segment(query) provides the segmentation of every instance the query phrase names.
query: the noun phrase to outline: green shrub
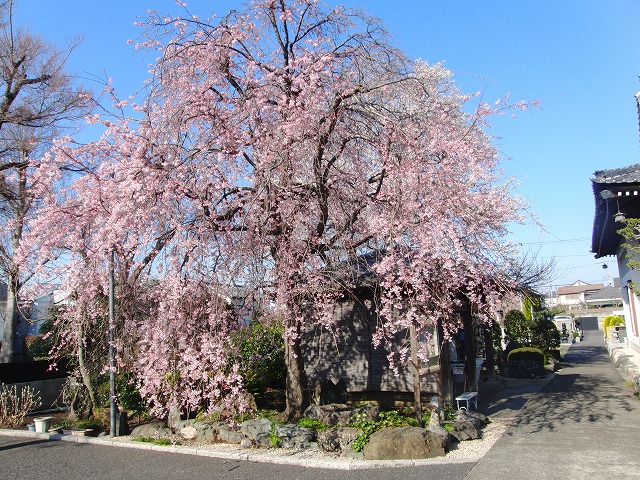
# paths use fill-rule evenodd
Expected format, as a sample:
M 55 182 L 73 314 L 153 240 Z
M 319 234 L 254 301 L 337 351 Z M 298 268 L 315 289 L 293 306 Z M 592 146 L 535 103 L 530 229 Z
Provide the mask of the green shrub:
M 282 325 L 277 323 L 267 324 L 255 320 L 249 325 L 238 329 L 235 333 L 233 339 L 235 350 L 239 356 L 240 372 L 244 379 L 247 389 L 253 393 L 260 392 L 269 387 L 284 386 L 286 373 L 286 368 L 284 358 L 284 350 L 283 329 Z
M 316 431 L 324 431 L 330 427 L 326 424 L 317 420 L 305 417 L 303 417 L 298 421 L 298 425 L 302 427 L 309 428 Z
M 554 323 L 545 319 L 542 319 L 534 321 L 531 333 L 531 346 L 540 349 L 544 351 L 548 351 L 559 348 L 561 342 L 560 333 Z
M 611 315 L 606 317 L 605 317 L 603 321 L 603 332 L 605 336 L 607 336 L 608 330 L 611 327 L 619 326 L 624 324 L 624 321 L 622 317 L 615 315 Z
M 543 351 L 537 348 L 527 347 L 521 347 L 523 348 L 518 348 L 511 351 L 508 356 L 508 362 L 512 362 L 520 360 L 532 361 L 538 364 L 542 367 L 544 367 L 545 361 L 545 355 Z
M 510 340 L 517 342 L 524 345 L 527 345 L 531 343 L 532 330 L 534 326 L 534 321 L 528 320 L 522 312 L 518 310 L 512 310 L 506 313 L 504 323 L 505 329 Z
M 134 438 L 133 441 L 147 443 L 151 443 L 155 445 L 164 446 L 168 446 L 172 445 L 171 439 L 165 438 L 142 437 L 137 437 L 139 438 Z

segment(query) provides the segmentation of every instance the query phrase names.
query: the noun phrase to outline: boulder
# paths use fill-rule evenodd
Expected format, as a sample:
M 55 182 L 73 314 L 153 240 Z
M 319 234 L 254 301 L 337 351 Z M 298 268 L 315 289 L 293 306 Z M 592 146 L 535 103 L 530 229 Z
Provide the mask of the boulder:
M 447 442 L 445 437 L 434 432 L 417 427 L 403 426 L 405 427 L 387 428 L 383 428 L 372 434 L 368 442 L 363 449 L 365 459 L 370 460 L 388 460 L 411 459 L 420 459 L 438 457 L 445 455 Z
M 240 427 L 240 432 L 248 438 L 254 442 L 260 434 L 270 434 L 273 424 L 270 420 L 263 418 L 258 418 L 249 420 L 242 423 Z
M 458 441 L 461 441 L 479 439 L 481 436 L 481 430 L 488 422 L 487 417 L 482 414 L 475 412 L 470 412 L 459 410 L 456 415 L 455 421 L 451 423 L 450 435 Z
M 317 442 L 320 448 L 325 452 L 342 454 L 347 455 L 351 455 L 356 452 L 353 449 L 353 443 L 360 433 L 360 430 L 352 427 L 339 427 L 337 428 L 331 428 L 317 434 Z
M 365 405 L 361 407 L 355 408 L 345 404 L 331 404 L 329 405 L 313 405 L 307 408 L 304 413 L 305 417 L 318 421 L 330 426 L 348 426 L 357 421 L 379 421 L 379 407 L 376 405 Z
M 221 425 L 218 432 L 217 440 L 221 442 L 232 444 L 241 444 L 242 440 L 245 438 L 243 434 L 239 432 L 237 432 L 232 429 L 227 425 Z
M 140 425 L 134 429 L 131 433 L 131 438 L 157 438 L 170 436 L 172 432 L 167 428 L 163 422 L 155 422 L 147 424 Z
M 180 434 L 184 439 L 189 440 L 194 440 L 198 437 L 198 432 L 195 426 L 187 426 L 183 428 L 182 428 L 180 432 Z
M 316 433 L 315 430 L 294 424 L 277 424 L 274 428 L 274 433 L 279 439 L 279 445 L 283 448 L 306 448 L 306 445 L 315 442 Z

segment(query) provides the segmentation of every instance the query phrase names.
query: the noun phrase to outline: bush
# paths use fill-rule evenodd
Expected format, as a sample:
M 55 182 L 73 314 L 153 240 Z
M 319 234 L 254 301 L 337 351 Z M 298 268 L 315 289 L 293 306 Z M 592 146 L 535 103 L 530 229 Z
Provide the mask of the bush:
M 280 387 L 284 386 L 286 374 L 286 367 L 284 357 L 284 351 L 283 328 L 281 324 L 263 324 L 258 321 L 253 321 L 250 325 L 239 328 L 234 335 L 233 342 L 240 361 L 240 374 L 244 377 L 246 389 L 253 393 L 261 393 L 268 387 Z
M 559 348 L 561 342 L 560 333 L 554 323 L 546 319 L 542 319 L 534 322 L 532 330 L 531 342 L 531 346 L 540 349 L 544 351 L 548 351 Z
M 624 324 L 624 320 L 619 316 L 615 315 L 612 315 L 605 317 L 603 321 L 603 332 L 606 337 L 608 333 L 608 329 L 611 327 L 619 326 Z
M 543 367 L 545 363 L 545 355 L 543 351 L 537 348 L 527 347 L 513 349 L 509 354 L 507 359 L 509 363 L 516 361 L 528 361 L 533 362 Z
M 522 312 L 518 310 L 510 310 L 505 316 L 504 325 L 509 339 L 520 344 L 526 345 L 530 344 L 532 332 L 535 323 L 531 320 L 528 320 Z
M 34 410 L 40 406 L 40 396 L 29 387 L 23 387 L 19 394 L 15 385 L 9 387 L 0 383 L 0 428 L 18 428 L 24 423 L 24 419 L 30 411 Z

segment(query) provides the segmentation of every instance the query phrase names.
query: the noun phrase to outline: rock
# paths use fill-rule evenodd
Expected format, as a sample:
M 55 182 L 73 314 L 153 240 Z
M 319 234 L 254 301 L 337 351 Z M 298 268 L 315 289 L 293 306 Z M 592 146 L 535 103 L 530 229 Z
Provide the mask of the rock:
M 344 404 L 348 398 L 348 394 L 345 381 L 341 378 L 335 385 L 330 379 L 322 379 L 315 382 L 313 402 L 317 405 Z
M 440 435 L 431 431 L 416 427 L 404 426 L 406 427 L 387 428 L 383 428 L 372 434 L 367 444 L 363 450 L 365 459 L 372 460 L 388 460 L 433 458 L 434 457 L 444 456 L 446 452 L 446 439 Z
M 170 435 L 171 431 L 167 428 L 166 428 L 164 423 L 160 422 L 153 422 L 155 423 L 144 424 L 137 427 L 131 432 L 131 438 L 138 438 L 149 437 L 153 438 L 166 437 Z
M 301 445 L 315 441 L 316 433 L 315 431 L 309 428 L 299 426 L 295 424 L 280 424 L 274 426 L 274 433 L 280 440 L 279 445 L 283 448 L 301 448 Z
M 221 425 L 219 429 L 218 434 L 217 440 L 225 443 L 234 444 L 241 444 L 242 440 L 245 438 L 243 434 L 239 432 L 234 431 L 227 425 Z
M 487 417 L 477 412 L 468 412 L 461 410 L 457 412 L 455 421 L 451 423 L 450 435 L 459 441 L 472 440 L 477 439 L 481 437 L 481 430 L 488 422 Z
M 125 436 L 130 434 L 130 431 L 128 423 L 128 416 L 126 411 L 122 411 L 117 413 L 116 436 Z
M 307 408 L 304 413 L 305 417 L 318 421 L 330 426 L 347 426 L 357 421 L 375 421 L 379 420 L 379 409 L 377 405 L 365 405 L 357 409 L 345 404 L 332 404 L 330 405 L 313 405 Z
M 272 438 L 270 433 L 262 433 L 257 435 L 254 441 L 256 446 L 267 448 L 274 446 L 273 444 L 272 446 Z
M 352 445 L 355 440 L 360 433 L 360 430 L 352 427 L 346 427 L 342 428 L 334 428 L 326 430 L 317 434 L 317 442 L 320 448 L 325 452 L 347 454 L 356 453 Z
M 444 440 L 445 451 L 449 451 L 451 447 L 452 440 L 452 436 L 444 427 L 440 426 L 428 426 L 426 430 L 430 432 L 443 438 Z
M 445 423 L 446 417 L 444 410 L 440 408 L 435 408 L 431 413 L 427 427 L 431 426 L 436 427 L 441 427 Z
M 243 438 L 240 443 L 241 446 L 247 448 L 249 448 L 253 446 L 254 445 L 253 441 L 247 438 Z
M 198 434 L 198 433 L 197 429 L 193 426 L 186 426 L 180 431 L 180 435 L 187 440 L 193 440 L 197 438 Z
M 273 423 L 267 419 L 263 418 L 256 418 L 258 419 L 249 420 L 242 423 L 240 427 L 240 431 L 248 438 L 254 442 L 259 434 L 269 434 L 273 426 Z

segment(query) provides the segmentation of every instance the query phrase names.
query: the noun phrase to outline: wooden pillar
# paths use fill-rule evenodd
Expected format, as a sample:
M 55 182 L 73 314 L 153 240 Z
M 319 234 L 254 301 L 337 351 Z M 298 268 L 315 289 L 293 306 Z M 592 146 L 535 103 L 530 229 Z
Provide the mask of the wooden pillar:
M 493 320 L 489 323 L 484 322 L 483 327 L 484 335 L 485 357 L 485 363 L 488 374 L 488 380 L 493 382 L 496 378 L 495 373 L 495 352 L 493 346 L 493 328 L 495 321 Z
M 466 379 L 467 383 L 466 387 L 467 391 L 477 391 L 478 387 L 476 380 L 476 359 L 475 336 L 471 312 L 468 310 L 461 313 L 463 319 L 464 339 L 465 361 L 465 370 L 467 377 Z
M 410 327 L 411 357 L 413 376 L 414 406 L 415 416 L 419 427 L 423 427 L 422 420 L 422 407 L 421 396 L 420 373 L 420 364 L 418 356 L 418 343 L 416 323 L 415 320 Z
M 440 343 L 440 347 L 439 363 L 440 369 L 438 377 L 438 392 L 439 403 L 441 407 L 448 403 L 453 404 L 453 395 L 452 376 L 449 349 L 449 341 L 444 339 L 444 333 L 441 320 L 439 320 L 437 324 L 438 338 Z

